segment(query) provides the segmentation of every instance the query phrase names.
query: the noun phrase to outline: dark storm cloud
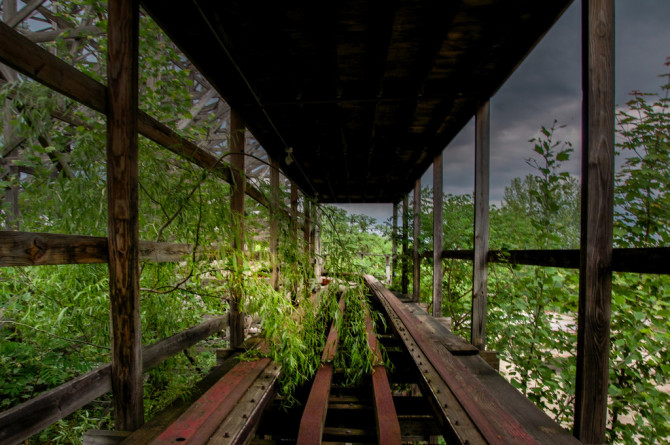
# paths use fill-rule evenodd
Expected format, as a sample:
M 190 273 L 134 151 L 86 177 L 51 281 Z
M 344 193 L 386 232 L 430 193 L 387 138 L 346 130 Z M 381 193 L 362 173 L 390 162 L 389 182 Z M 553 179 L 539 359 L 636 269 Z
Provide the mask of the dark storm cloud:
M 527 140 L 538 136 L 541 126 L 550 127 L 555 120 L 566 126 L 555 133 L 558 139 L 572 142 L 575 152 L 565 168 L 576 176 L 580 174 L 581 118 L 581 46 L 580 1 L 576 0 L 491 100 L 491 162 L 490 195 L 492 203 L 499 203 L 505 188 L 514 177 L 522 177 L 532 172 L 524 160 L 532 155 L 532 144 Z M 667 70 L 664 63 L 670 52 L 670 0 L 616 0 L 616 104 L 624 107 L 631 91 L 658 92 L 661 82 L 657 76 Z M 472 193 L 474 180 L 474 124 L 471 120 L 446 148 L 444 154 L 444 192 L 453 194 Z M 432 187 L 432 166 L 422 177 L 422 185 Z M 378 208 L 369 207 L 376 217 L 383 219 L 390 216 L 390 205 L 386 215 Z M 357 206 L 356 211 L 370 214 L 364 206 Z

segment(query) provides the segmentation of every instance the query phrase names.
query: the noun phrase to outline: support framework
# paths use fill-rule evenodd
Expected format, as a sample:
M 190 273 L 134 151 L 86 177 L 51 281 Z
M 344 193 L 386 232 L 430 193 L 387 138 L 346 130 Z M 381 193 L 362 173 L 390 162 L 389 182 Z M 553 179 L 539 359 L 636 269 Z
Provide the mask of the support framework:
M 233 109 L 231 113 L 230 138 L 231 165 L 233 169 L 233 179 L 230 202 L 233 230 L 232 245 L 237 269 L 230 297 L 230 343 L 233 348 L 241 345 L 244 340 L 244 320 L 240 308 L 243 296 L 242 284 L 241 284 L 244 259 L 244 198 L 246 181 L 244 177 L 244 166 L 245 162 L 244 149 L 244 132 L 245 126 L 241 116 Z
M 414 301 L 420 301 L 420 275 L 421 259 L 419 254 L 419 250 L 421 226 L 421 185 L 420 178 L 415 181 L 413 200 L 413 292 L 412 296 Z
M 433 316 L 438 317 L 442 317 L 442 288 L 443 266 L 441 255 L 440 253 L 443 245 L 443 157 L 441 152 L 434 160 L 433 167 L 433 249 L 434 253 L 433 258 L 433 306 L 432 308 Z

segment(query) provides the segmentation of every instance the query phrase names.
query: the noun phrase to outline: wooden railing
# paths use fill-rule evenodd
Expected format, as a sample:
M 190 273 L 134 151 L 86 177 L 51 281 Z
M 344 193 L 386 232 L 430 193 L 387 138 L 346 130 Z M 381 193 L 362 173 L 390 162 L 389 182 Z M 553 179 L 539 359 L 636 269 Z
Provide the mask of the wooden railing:
M 111 364 L 107 364 L 99 368 L 84 374 L 0 414 L 0 444 L 18 444 L 79 409 L 111 390 Z M 227 328 L 228 324 L 228 315 L 222 315 L 143 348 L 142 355 L 142 367 L 144 372 L 204 339 Z

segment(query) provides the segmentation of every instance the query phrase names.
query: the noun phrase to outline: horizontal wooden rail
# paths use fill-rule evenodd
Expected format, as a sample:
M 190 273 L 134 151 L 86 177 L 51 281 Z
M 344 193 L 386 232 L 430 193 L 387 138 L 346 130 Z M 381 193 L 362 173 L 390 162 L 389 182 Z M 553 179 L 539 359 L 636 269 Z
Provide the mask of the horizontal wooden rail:
M 653 247 L 649 248 L 613 248 L 612 271 L 619 272 L 662 274 L 670 274 L 670 247 Z M 564 250 L 556 249 L 554 250 L 489 250 L 488 255 L 488 263 L 498 263 L 579 269 L 579 249 L 568 249 Z M 459 259 L 473 261 L 473 250 L 443 250 L 442 259 Z M 433 251 L 424 251 L 421 257 L 432 258 Z
M 96 237 L 90 236 L 8 231 L 0 231 L 0 267 L 21 266 L 106 263 L 108 259 L 108 242 L 106 237 Z M 184 243 L 171 243 L 140 241 L 140 260 L 152 262 L 169 262 L 180 261 L 186 256 L 192 253 L 192 245 Z
M 107 113 L 107 90 L 106 86 L 87 75 L 79 71 L 0 21 L 0 39 L 3 43 L 0 47 L 0 61 L 31 78 L 58 92 L 71 98 L 90 108 L 103 114 Z M 138 111 L 138 129 L 139 133 L 176 154 L 214 173 L 228 183 L 232 183 L 232 171 L 230 165 L 221 161 L 218 157 L 179 135 L 168 127 L 142 111 Z M 247 182 L 245 189 L 247 195 L 266 207 L 270 206 L 269 200 L 257 189 L 251 183 Z M 283 214 L 289 215 L 283 208 Z
M 63 418 L 76 411 L 111 390 L 111 363 L 82 375 L 36 397 L 12 408 L 0 414 L 0 443 L 7 445 L 18 444 Z M 222 315 L 169 337 L 143 349 L 142 360 L 144 372 L 155 366 L 166 359 L 193 345 L 199 341 L 227 328 L 228 322 L 228 315 Z

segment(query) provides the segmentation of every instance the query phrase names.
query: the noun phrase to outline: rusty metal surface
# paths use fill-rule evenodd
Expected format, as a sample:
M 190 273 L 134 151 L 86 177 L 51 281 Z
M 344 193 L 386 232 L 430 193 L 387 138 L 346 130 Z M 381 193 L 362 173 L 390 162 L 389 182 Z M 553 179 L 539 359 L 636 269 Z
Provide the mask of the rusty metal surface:
M 322 440 L 323 429 L 327 411 L 333 372 L 332 360 L 334 359 L 337 350 L 338 338 L 338 332 L 335 320 L 333 320 L 322 356 L 322 363 L 317 372 L 301 419 L 297 442 L 298 445 L 303 445 L 320 444 Z M 340 314 L 344 314 L 345 302 L 345 298 L 341 297 L 339 303 L 339 310 Z
M 267 357 L 259 360 L 240 362 L 227 373 L 161 434 L 153 441 L 151 445 L 186 444 L 202 444 L 206 442 L 255 380 L 271 361 Z
M 365 320 L 368 344 L 370 348 L 375 354 L 376 364 L 373 369 L 372 378 L 374 405 L 377 433 L 379 444 L 400 445 L 402 441 L 400 427 L 383 359 L 375 333 L 369 311 L 366 311 L 366 318 Z
M 365 279 L 369 287 L 379 298 L 384 300 L 397 315 L 406 329 L 428 360 L 448 386 L 487 442 L 494 444 L 517 444 L 521 443 L 532 444 L 538 443 L 525 429 L 521 424 L 504 409 L 487 389 L 459 362 L 448 353 L 438 354 L 422 334 L 421 329 L 416 319 L 404 309 L 396 297 L 386 289 L 372 276 L 366 274 Z

